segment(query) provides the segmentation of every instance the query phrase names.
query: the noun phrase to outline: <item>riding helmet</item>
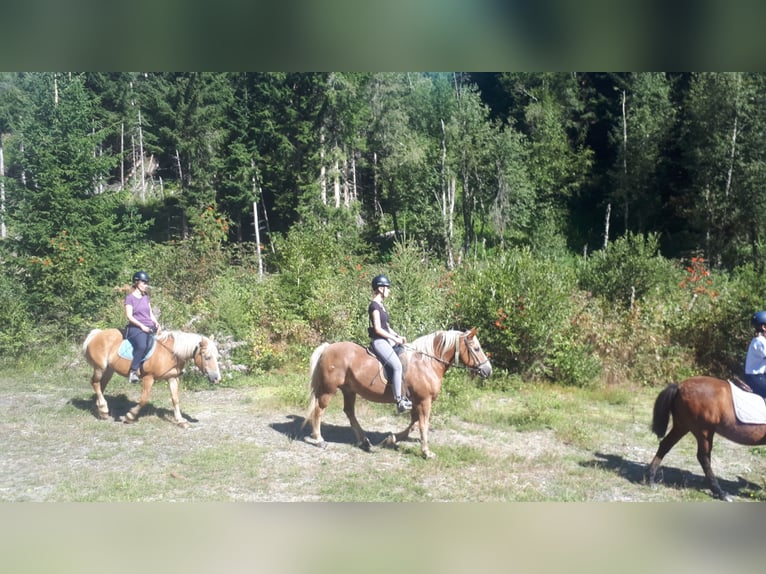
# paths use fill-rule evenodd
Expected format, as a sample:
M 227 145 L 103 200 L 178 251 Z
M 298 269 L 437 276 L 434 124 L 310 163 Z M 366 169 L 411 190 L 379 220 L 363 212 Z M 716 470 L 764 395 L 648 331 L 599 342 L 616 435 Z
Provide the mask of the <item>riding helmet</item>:
M 134 284 L 139 281 L 143 281 L 144 282 L 149 283 L 149 278 L 148 274 L 144 271 L 137 271 L 133 276 L 132 280 Z
M 758 311 L 753 315 L 751 320 L 751 324 L 755 329 L 759 329 L 761 325 L 766 324 L 766 310 L 762 311 Z
M 387 276 L 381 274 L 376 276 L 372 280 L 372 288 L 374 291 L 383 286 L 391 286 L 391 282 Z

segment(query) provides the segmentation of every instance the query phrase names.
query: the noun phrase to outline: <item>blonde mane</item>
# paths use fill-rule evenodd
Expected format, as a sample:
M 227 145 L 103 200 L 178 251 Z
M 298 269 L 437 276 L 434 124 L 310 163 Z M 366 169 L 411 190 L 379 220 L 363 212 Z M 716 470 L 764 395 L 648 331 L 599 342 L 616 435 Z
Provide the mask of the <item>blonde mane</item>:
M 158 341 L 165 341 L 172 337 L 173 341 L 173 353 L 182 360 L 186 360 L 192 357 L 202 340 L 202 336 L 198 334 L 176 331 L 165 331 L 157 337 Z
M 445 361 L 444 357 L 447 351 L 451 348 L 455 348 L 455 358 L 459 357 L 459 339 L 461 334 L 459 331 L 451 330 L 449 331 L 439 331 L 426 335 L 424 335 L 414 340 L 411 345 L 415 352 L 419 352 L 431 357 L 435 357 L 440 360 Z M 436 348 L 436 338 L 441 335 L 441 340 L 438 348 Z

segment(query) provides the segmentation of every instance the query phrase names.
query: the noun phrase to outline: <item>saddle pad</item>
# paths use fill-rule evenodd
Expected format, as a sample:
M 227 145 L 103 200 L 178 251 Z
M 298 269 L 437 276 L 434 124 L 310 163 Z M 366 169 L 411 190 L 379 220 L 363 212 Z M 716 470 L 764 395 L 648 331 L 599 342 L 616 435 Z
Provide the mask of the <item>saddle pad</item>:
M 118 355 L 125 359 L 132 360 L 133 356 L 133 347 L 129 340 L 124 339 L 121 344 L 118 350 Z M 156 344 L 156 338 L 152 336 L 150 345 L 142 362 L 144 362 L 149 359 L 152 355 L 154 351 Z
M 736 417 L 741 422 L 755 424 L 766 424 L 766 402 L 764 398 L 754 393 L 747 392 L 730 382 L 731 389 Z

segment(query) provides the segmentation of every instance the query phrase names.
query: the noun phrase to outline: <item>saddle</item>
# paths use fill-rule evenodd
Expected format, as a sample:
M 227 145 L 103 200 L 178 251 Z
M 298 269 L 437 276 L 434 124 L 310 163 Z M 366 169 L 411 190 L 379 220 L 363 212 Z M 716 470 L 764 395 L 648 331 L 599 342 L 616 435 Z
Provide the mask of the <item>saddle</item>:
M 118 349 L 118 355 L 122 358 L 132 360 L 133 356 L 133 347 L 129 340 L 125 339 L 124 338 Z M 142 363 L 149 359 L 152 355 L 155 349 L 156 345 L 156 337 L 152 335 L 150 344 L 143 359 L 142 358 Z
M 736 418 L 742 423 L 759 424 L 766 424 L 766 400 L 758 394 L 754 393 L 750 387 L 743 381 L 735 376 L 728 380 L 731 387 L 734 409 Z
M 391 384 L 390 381 L 390 377 L 387 375 L 385 366 L 380 360 L 372 348 L 371 344 L 365 347 L 366 353 L 377 361 L 379 368 L 379 375 L 384 384 L 387 385 Z M 403 346 L 398 344 L 393 347 L 401 362 L 402 366 L 402 374 L 403 386 L 405 386 L 404 382 L 408 364 L 408 357 Z
M 734 376 L 730 379 L 728 379 L 728 382 L 732 383 L 744 391 L 752 393 L 753 392 L 751 387 L 737 376 Z

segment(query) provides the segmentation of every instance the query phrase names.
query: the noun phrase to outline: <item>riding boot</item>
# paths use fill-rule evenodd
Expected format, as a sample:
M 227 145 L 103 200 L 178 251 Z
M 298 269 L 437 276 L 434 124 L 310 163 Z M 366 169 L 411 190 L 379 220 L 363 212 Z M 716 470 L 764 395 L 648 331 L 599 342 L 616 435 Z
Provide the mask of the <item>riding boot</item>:
M 129 374 L 129 382 L 132 383 L 139 383 L 141 380 L 141 378 L 138 370 L 131 370 Z
M 412 404 L 408 397 L 395 397 L 397 405 L 397 410 L 399 414 L 403 413 L 412 409 Z

